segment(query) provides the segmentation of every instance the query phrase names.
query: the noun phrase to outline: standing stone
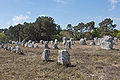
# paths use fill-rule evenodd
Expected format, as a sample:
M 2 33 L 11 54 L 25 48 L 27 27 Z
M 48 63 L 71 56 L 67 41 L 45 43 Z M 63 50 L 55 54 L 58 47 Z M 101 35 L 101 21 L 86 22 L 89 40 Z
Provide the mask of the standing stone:
M 80 39 L 80 45 L 86 45 L 86 40 L 84 39 Z
M 71 49 L 71 42 L 69 41 L 67 42 L 66 42 L 65 46 L 67 49 Z
M 101 41 L 101 48 L 104 49 L 113 49 L 113 38 L 110 36 L 104 36 Z
M 50 51 L 49 49 L 44 49 L 44 51 L 43 51 L 41 59 L 44 61 L 49 61 Z
M 3 48 L 6 50 L 8 50 L 8 45 L 7 45 Z
M 34 44 L 30 43 L 28 45 L 29 48 L 33 48 L 34 46 Z
M 96 39 L 96 45 L 99 45 L 97 46 L 101 45 L 101 38 L 97 38 L 99 39 Z
M 28 47 L 28 43 L 26 42 L 24 46 L 27 47 Z
M 70 59 L 70 55 L 67 50 L 59 50 L 58 53 L 58 63 L 62 64 L 66 66 L 72 65 L 71 64 Z
M 58 44 L 59 43 L 57 39 L 55 39 L 55 44 Z
M 44 44 L 44 41 L 42 40 L 39 41 L 41 42 L 39 43 Z
M 38 43 L 34 44 L 34 48 L 39 48 L 38 44 L 36 44 Z
M 55 42 L 51 41 L 50 40 L 50 44 L 53 44 Z
M 73 40 L 75 39 L 71 38 L 70 39 L 71 45 L 73 45 Z
M 45 41 L 45 47 L 46 49 L 50 49 L 48 45 L 48 41 Z
M 0 48 L 4 48 L 4 44 L 2 44 L 1 43 Z
M 11 46 L 8 46 L 8 50 L 11 51 Z
M 63 37 L 63 45 L 65 45 L 67 41 L 66 37 Z
M 14 45 L 13 47 L 12 45 L 10 50 L 11 50 L 12 53 L 13 49 L 15 49 Z
M 21 54 L 23 54 L 22 51 L 18 45 L 17 45 L 15 49 L 16 51 L 16 53 Z
M 28 43 L 32 43 L 32 40 L 29 40 Z
M 90 43 L 90 45 L 95 45 L 95 44 L 94 40 L 91 40 Z
M 59 44 L 55 43 L 54 42 L 53 49 L 59 49 L 57 45 Z
M 119 39 L 115 37 L 113 41 L 115 45 L 118 45 L 118 41 Z

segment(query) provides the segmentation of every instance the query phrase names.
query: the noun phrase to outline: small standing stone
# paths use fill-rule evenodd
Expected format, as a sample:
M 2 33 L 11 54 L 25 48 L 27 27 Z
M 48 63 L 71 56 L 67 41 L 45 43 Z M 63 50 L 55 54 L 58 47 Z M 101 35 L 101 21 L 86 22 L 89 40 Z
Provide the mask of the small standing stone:
M 72 65 L 71 64 L 70 59 L 70 55 L 67 50 L 59 50 L 58 53 L 58 63 L 62 64 L 66 66 Z
M 65 45 L 67 41 L 66 37 L 63 37 L 63 45 Z
M 34 45 L 34 48 L 39 48 L 38 44 L 36 42 Z
M 43 51 L 41 59 L 44 61 L 49 61 L 50 51 L 49 49 L 44 49 L 44 51 Z
M 80 39 L 80 45 L 86 45 L 86 40 L 84 39 Z
M 90 45 L 95 45 L 95 44 L 94 40 L 91 40 L 90 43 Z
M 67 49 L 71 49 L 71 42 L 69 41 L 67 42 L 66 42 L 65 46 Z
M 15 49 L 16 51 L 16 53 L 20 54 L 24 54 L 23 53 L 19 46 L 17 45 Z
M 59 49 L 57 45 L 59 44 L 55 43 L 54 42 L 53 49 Z
M 73 45 L 73 40 L 75 39 L 71 38 L 70 39 L 71 45 Z
M 48 41 L 45 41 L 45 47 L 46 49 L 50 49 L 48 45 Z

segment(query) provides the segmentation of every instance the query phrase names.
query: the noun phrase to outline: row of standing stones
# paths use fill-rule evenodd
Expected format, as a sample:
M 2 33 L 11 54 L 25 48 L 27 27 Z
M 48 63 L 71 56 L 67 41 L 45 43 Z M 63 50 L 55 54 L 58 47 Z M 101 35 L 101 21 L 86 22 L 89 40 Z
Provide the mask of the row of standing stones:
M 102 49 L 113 49 L 113 45 L 116 44 L 118 44 L 118 38 L 114 38 L 114 39 L 110 36 L 105 36 L 102 38 L 94 38 L 94 40 L 91 40 L 89 45 L 97 45 L 101 46 Z M 28 47 L 34 48 L 38 48 L 38 43 L 36 43 L 33 41 L 29 40 L 28 42 L 23 41 L 21 42 L 10 41 L 11 44 L 15 44 L 17 45 L 16 47 L 12 46 L 8 46 L 7 44 L 5 47 L 3 43 L 2 45 L 1 43 L 0 48 L 5 48 L 3 49 L 8 50 L 16 53 L 23 54 L 23 53 L 19 46 Z M 53 44 L 53 47 L 51 48 L 55 49 L 59 49 L 58 46 L 59 42 L 56 38 L 55 41 L 56 42 L 50 41 L 51 42 L 40 40 L 41 45 L 42 44 L 44 44 L 45 49 L 44 50 L 42 54 L 41 60 L 42 59 L 44 61 L 49 61 L 50 52 L 49 48 L 50 49 L 49 45 L 48 47 L 48 43 Z M 67 50 L 59 50 L 58 53 L 58 63 L 65 65 L 71 65 L 70 59 L 70 55 Z M 63 37 L 63 43 L 61 44 L 65 45 L 66 49 L 71 49 L 71 45 L 75 44 L 74 43 L 74 39 L 72 38 L 70 38 L 70 39 L 68 42 L 66 37 Z M 86 40 L 87 39 L 80 39 L 80 45 L 87 45 Z

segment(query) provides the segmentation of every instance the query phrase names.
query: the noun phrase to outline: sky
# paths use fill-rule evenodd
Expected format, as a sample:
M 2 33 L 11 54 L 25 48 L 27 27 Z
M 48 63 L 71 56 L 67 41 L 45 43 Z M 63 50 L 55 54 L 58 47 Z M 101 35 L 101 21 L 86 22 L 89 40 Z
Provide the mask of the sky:
M 120 0 L 0 0 L 0 28 L 8 28 L 9 26 L 19 24 L 19 23 L 22 24 L 25 22 L 35 22 L 36 18 L 40 16 L 47 16 L 52 17 L 55 21 L 55 23 L 60 25 L 63 29 L 66 28 L 67 24 L 71 24 L 74 26 L 75 26 L 79 23 L 82 22 L 86 23 L 91 21 L 95 21 L 96 22 L 96 26 L 98 26 L 98 22 L 99 23 L 103 20 L 107 18 L 111 18 L 117 26 L 117 27 L 115 28 L 120 29 Z

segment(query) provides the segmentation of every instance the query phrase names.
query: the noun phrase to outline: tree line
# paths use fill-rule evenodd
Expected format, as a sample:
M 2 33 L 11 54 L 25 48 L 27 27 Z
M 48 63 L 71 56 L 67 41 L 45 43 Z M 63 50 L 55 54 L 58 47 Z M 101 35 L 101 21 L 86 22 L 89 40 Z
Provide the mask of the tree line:
M 66 29 L 61 30 L 63 29 L 59 26 L 61 25 L 56 24 L 54 19 L 52 17 L 42 16 L 37 18 L 36 18 L 35 22 L 31 23 L 24 22 L 23 24 L 19 24 L 17 25 L 11 26 L 7 29 L 0 29 L 0 33 L 3 33 L 1 34 L 0 35 L 0 39 L 4 40 L 5 41 L 4 39 L 18 41 L 27 40 L 25 41 L 32 40 L 36 41 L 43 40 L 52 40 L 56 39 L 61 40 L 63 36 L 64 37 L 67 37 L 68 39 L 72 37 L 73 38 L 76 40 L 79 40 L 81 38 L 93 39 L 95 37 L 103 37 L 105 35 L 109 35 L 113 37 L 117 37 L 120 38 L 120 31 L 114 28 L 118 25 L 114 24 L 113 25 L 113 20 L 109 18 L 107 18 L 100 22 L 96 28 L 95 23 L 94 21 L 87 22 L 89 23 L 85 23 L 81 22 L 77 24 L 79 25 L 73 26 L 72 24 L 68 24 L 66 28 Z M 3 37 L 5 38 L 2 39 L 2 37 Z M 0 41 L 2 42 L 1 40 Z

